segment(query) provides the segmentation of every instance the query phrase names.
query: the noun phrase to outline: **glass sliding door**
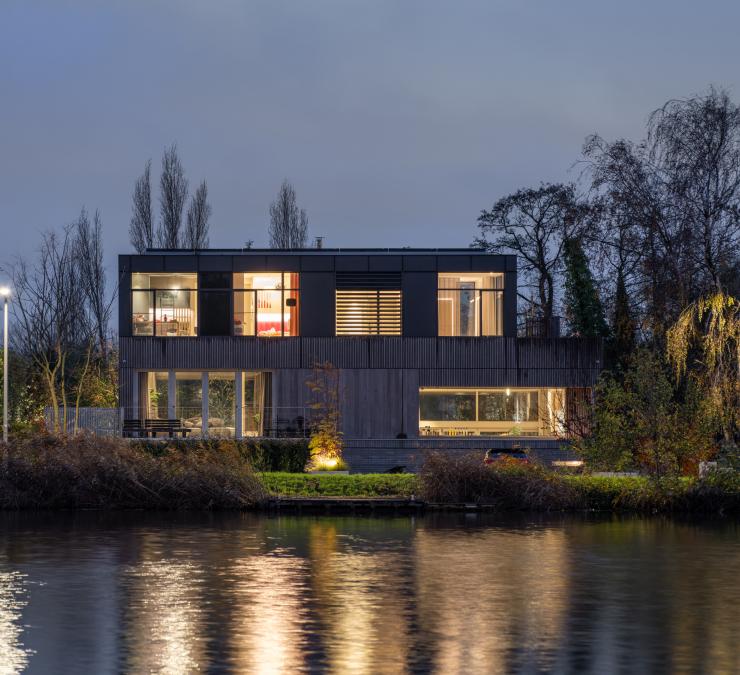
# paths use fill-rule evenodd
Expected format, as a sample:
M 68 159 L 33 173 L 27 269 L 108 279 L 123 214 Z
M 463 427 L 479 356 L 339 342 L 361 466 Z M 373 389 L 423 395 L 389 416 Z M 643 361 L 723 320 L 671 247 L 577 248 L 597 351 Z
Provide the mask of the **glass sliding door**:
M 191 430 L 189 437 L 200 437 L 203 429 L 203 414 L 202 405 L 203 401 L 202 372 L 184 372 L 178 371 L 175 375 L 175 390 L 176 394 L 175 415 L 181 422 L 182 426 Z
M 208 435 L 213 437 L 230 438 L 235 437 L 236 393 L 235 372 L 208 372 Z

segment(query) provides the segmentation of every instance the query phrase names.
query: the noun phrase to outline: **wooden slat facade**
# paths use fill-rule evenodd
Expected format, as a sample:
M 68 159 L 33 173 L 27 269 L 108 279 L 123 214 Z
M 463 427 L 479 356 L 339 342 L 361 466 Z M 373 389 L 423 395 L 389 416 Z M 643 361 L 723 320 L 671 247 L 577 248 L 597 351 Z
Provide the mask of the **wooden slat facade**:
M 599 339 L 573 338 L 544 339 L 528 338 L 484 337 L 472 338 L 356 337 L 259 338 L 251 337 L 211 337 L 183 338 L 121 337 L 120 342 L 121 362 L 124 367 L 135 367 L 141 370 L 273 369 L 310 368 L 316 363 L 329 361 L 339 368 L 451 370 L 455 372 L 504 370 L 510 373 L 516 372 L 516 384 L 544 386 L 592 386 L 602 367 L 602 345 Z

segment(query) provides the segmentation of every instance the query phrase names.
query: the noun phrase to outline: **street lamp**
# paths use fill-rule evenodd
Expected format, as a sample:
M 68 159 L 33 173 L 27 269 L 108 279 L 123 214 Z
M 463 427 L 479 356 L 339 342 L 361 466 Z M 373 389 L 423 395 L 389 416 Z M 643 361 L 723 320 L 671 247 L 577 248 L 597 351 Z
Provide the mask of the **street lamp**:
M 11 291 L 10 287 L 4 286 L 0 288 L 0 295 L 4 300 L 4 308 L 3 349 L 4 347 L 3 360 L 3 442 L 8 443 L 8 414 L 9 404 L 8 367 L 9 354 L 8 337 L 8 301 Z

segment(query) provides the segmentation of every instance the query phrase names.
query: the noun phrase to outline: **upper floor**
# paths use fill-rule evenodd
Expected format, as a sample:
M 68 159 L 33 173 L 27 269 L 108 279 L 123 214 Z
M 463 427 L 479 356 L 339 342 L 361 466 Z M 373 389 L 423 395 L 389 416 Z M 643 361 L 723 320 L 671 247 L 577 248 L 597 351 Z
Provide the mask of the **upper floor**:
M 492 255 L 477 249 L 312 249 L 290 250 L 261 249 L 189 251 L 153 250 L 142 255 L 119 255 L 119 336 L 169 337 L 228 336 L 264 338 L 353 336 L 459 337 L 516 336 L 517 273 L 515 255 Z

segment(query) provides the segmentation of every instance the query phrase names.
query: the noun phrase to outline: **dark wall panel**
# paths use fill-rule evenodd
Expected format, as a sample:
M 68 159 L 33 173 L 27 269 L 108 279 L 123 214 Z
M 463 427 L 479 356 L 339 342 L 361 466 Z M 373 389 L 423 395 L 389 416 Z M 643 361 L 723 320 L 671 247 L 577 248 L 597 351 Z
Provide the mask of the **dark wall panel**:
M 507 271 L 504 276 L 504 292 L 503 296 L 504 302 L 503 331 L 504 336 L 509 337 L 517 337 L 517 275 L 516 271 Z
M 118 328 L 119 336 L 124 337 L 130 336 L 132 331 L 131 326 L 132 313 L 131 300 L 131 291 L 130 256 L 119 256 L 119 278 L 118 301 Z
M 446 272 L 471 271 L 471 255 L 445 255 L 437 257 L 437 268 L 439 272 Z
M 334 271 L 334 256 L 328 255 L 305 255 L 300 257 L 301 271 Z
M 502 272 L 506 271 L 506 260 L 507 256 L 499 255 L 471 255 L 471 267 L 472 271 L 485 272 Z
M 352 255 L 335 256 L 335 269 L 338 271 L 354 271 L 361 272 L 368 271 L 368 256 Z
M 369 271 L 401 271 L 402 267 L 402 260 L 400 256 L 393 256 L 387 255 L 385 256 L 370 256 L 368 261 Z
M 437 257 L 432 255 L 407 255 L 403 257 L 403 267 L 404 271 L 432 272 L 436 272 L 437 268 Z
M 437 274 L 433 272 L 406 272 L 402 276 L 403 326 L 403 335 L 409 337 L 432 337 L 437 335 Z
M 226 255 L 222 256 L 218 255 L 203 255 L 198 257 L 198 271 L 222 271 L 231 272 L 233 268 L 232 265 L 233 256 Z
M 164 256 L 158 255 L 143 255 L 139 256 L 130 256 L 131 263 L 130 272 L 160 272 L 164 271 Z
M 300 268 L 300 260 L 298 256 L 274 255 L 267 255 L 266 257 L 267 271 L 284 272 L 297 272 Z
M 193 255 L 175 255 L 171 256 L 164 256 L 164 266 L 166 271 L 171 272 L 196 272 L 198 268 L 197 265 L 197 257 Z
M 335 335 L 335 277 L 333 272 L 302 272 L 300 279 L 300 300 L 301 304 L 300 313 L 300 335 L 306 337 L 327 337 Z
M 233 257 L 233 272 L 267 271 L 266 256 L 262 255 L 237 255 Z

